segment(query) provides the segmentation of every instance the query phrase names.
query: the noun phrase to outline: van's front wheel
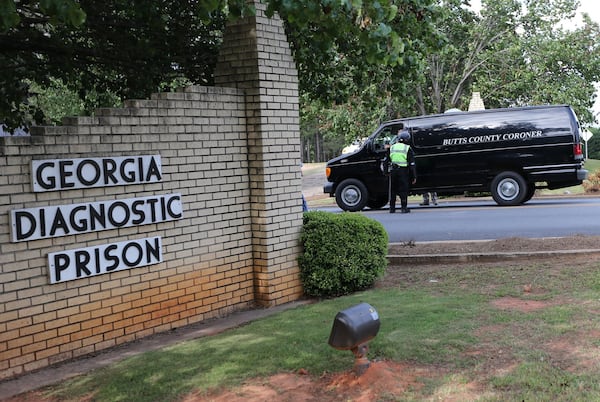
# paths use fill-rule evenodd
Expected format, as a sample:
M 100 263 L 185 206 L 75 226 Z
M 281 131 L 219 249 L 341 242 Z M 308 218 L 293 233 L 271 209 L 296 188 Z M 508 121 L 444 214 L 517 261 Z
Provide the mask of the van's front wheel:
M 368 191 L 365 185 L 361 181 L 354 179 L 346 179 L 339 184 L 336 190 L 336 204 L 343 210 L 353 212 L 362 210 L 366 206 L 368 199 Z
M 523 203 L 525 203 L 532 199 L 535 194 L 536 189 L 535 184 L 534 182 L 529 182 L 527 185 L 527 193 L 522 202 Z
M 373 210 L 381 209 L 383 207 L 389 202 L 388 197 L 383 197 L 379 196 L 379 197 L 369 199 L 366 206 Z
M 497 204 L 503 206 L 512 206 L 521 204 L 524 200 L 528 193 L 528 188 L 527 183 L 519 173 L 506 171 L 499 174 L 492 180 L 491 189 L 492 197 Z

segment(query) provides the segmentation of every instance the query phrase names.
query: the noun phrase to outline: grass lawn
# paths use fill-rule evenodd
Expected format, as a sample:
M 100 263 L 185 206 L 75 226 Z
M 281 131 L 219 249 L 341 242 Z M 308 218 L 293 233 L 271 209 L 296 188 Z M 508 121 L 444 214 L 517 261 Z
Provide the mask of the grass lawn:
M 218 335 L 187 342 L 127 359 L 119 363 L 37 391 L 33 400 L 52 401 L 181 401 L 220 400 L 232 402 L 249 398 L 242 385 L 258 387 L 270 386 L 280 400 L 294 400 L 280 383 L 273 384 L 273 376 L 287 374 L 317 401 L 356 400 L 368 390 L 368 400 L 393 401 L 451 400 L 516 401 L 600 401 L 600 385 L 597 380 L 600 363 L 600 332 L 597 315 L 600 308 L 600 261 L 582 257 L 523 262 L 421 266 L 390 266 L 385 276 L 372 290 L 299 307 Z M 375 389 L 386 376 L 375 376 L 371 382 L 344 382 L 334 375 L 351 371 L 354 359 L 350 352 L 332 349 L 327 343 L 335 313 L 361 302 L 366 302 L 377 308 L 381 321 L 380 333 L 369 344 L 369 359 L 394 365 L 395 376 L 379 389 Z M 600 161 L 588 160 L 585 167 L 591 172 L 600 169 Z M 352 385 L 344 391 L 341 383 Z
M 553 190 L 544 189 L 539 191 L 538 195 L 563 195 L 567 194 L 576 195 L 581 195 L 585 193 L 584 189 L 582 185 L 565 188 Z M 585 169 L 589 171 L 590 174 L 599 170 L 600 170 L 600 160 L 589 159 L 585 161 Z
M 555 259 L 541 261 L 423 266 L 392 266 L 372 290 L 330 300 L 323 300 L 275 315 L 218 335 L 190 341 L 157 351 L 149 352 L 38 392 L 47 400 L 146 401 L 254 400 L 240 386 L 245 384 L 255 389 L 269 385 L 275 389 L 277 400 L 292 400 L 281 385 L 274 385 L 274 375 L 287 375 L 303 383 L 303 391 L 319 401 L 355 400 L 366 387 L 372 393 L 369 400 L 392 401 L 452 400 L 519 401 L 583 401 L 600 400 L 600 384 L 597 379 L 600 362 L 600 331 L 597 318 L 600 307 L 600 279 L 599 262 L 588 259 Z M 361 302 L 370 303 L 379 313 L 381 326 L 378 336 L 370 342 L 369 357 L 373 363 L 367 373 L 381 363 L 394 364 L 395 385 L 403 385 L 401 391 L 391 385 L 376 393 L 375 387 L 385 376 L 375 376 L 372 381 L 348 383 L 349 390 L 343 390 L 335 375 L 351 372 L 354 358 L 351 352 L 336 350 L 327 344 L 335 313 Z

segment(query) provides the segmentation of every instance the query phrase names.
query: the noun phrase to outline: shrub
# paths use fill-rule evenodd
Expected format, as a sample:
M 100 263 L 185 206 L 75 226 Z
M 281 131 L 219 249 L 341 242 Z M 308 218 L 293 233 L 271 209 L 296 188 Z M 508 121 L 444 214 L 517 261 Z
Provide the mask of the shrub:
M 383 275 L 387 266 L 388 235 L 382 225 L 378 222 L 359 214 L 348 213 L 336 214 L 320 211 L 309 211 L 304 214 L 301 240 L 303 251 L 299 258 L 299 262 L 304 290 L 307 295 L 321 297 L 330 297 L 343 295 L 368 288 L 374 284 L 375 280 Z
M 594 172 L 589 174 L 587 179 L 583 181 L 583 187 L 586 193 L 592 193 L 600 191 L 600 171 L 596 171 Z

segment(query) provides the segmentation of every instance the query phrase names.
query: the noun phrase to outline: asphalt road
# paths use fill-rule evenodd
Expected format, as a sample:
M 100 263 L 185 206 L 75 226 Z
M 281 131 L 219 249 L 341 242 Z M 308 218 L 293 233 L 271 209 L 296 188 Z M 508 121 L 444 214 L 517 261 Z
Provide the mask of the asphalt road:
M 576 235 L 600 235 L 600 198 L 592 197 L 573 198 L 569 197 L 545 198 L 535 198 L 523 205 L 514 207 L 499 207 L 490 199 L 480 199 L 472 201 L 440 200 L 438 206 L 422 207 L 415 203 L 409 203 L 411 214 L 389 214 L 387 207 L 378 211 L 364 210 L 363 214 L 382 223 L 389 235 L 390 243 L 414 241 L 484 240 L 514 237 L 536 238 L 551 237 L 560 237 Z M 320 208 L 321 209 L 336 212 L 342 212 L 338 207 Z

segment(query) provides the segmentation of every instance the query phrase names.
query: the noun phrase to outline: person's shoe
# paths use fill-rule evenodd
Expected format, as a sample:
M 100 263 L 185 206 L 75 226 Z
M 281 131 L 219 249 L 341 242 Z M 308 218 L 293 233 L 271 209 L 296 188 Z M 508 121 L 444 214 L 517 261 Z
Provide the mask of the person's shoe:
M 429 202 L 423 202 L 418 205 L 422 206 L 428 206 L 429 204 Z
M 438 205 L 438 202 L 436 201 L 434 201 L 433 205 L 436 206 Z
M 410 213 L 410 209 L 408 208 L 402 208 L 401 211 L 401 213 Z
M 388 211 L 392 214 L 395 213 L 395 209 L 391 209 Z

